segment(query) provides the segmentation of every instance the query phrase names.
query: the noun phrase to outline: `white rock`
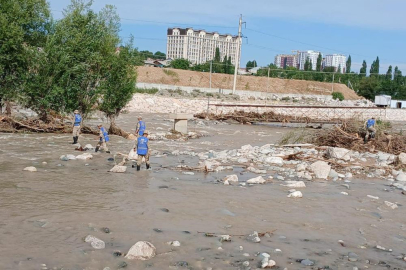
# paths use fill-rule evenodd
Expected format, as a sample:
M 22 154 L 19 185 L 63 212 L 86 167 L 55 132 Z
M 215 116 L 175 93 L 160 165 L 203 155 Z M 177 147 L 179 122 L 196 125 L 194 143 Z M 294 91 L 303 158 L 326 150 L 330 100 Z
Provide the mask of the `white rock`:
M 263 258 L 261 259 L 265 258 L 269 259 L 271 257 L 270 254 L 266 253 L 261 253 L 260 256 L 260 258 Z
M 238 182 L 238 176 L 235 174 L 231 175 L 229 175 L 224 178 L 223 181 L 234 182 Z
M 261 241 L 257 232 L 255 230 L 252 234 L 248 235 L 247 240 L 251 241 L 255 243 L 259 243 Z
M 25 171 L 33 172 L 37 172 L 37 171 L 36 167 L 30 166 L 23 169 Z
M 265 160 L 266 163 L 271 164 L 279 165 L 283 165 L 283 159 L 280 157 L 267 157 Z
M 85 149 L 91 150 L 96 148 L 94 147 L 90 144 L 86 144 L 84 148 Z
M 183 172 L 184 175 L 194 175 L 194 172 Z
M 338 174 L 336 175 L 340 178 L 345 178 L 345 175 L 343 174 Z
M 398 207 L 398 205 L 394 203 L 388 202 L 390 201 L 385 201 L 384 203 L 389 207 L 393 209 L 399 208 Z
M 90 243 L 93 248 L 98 249 L 103 249 L 105 248 L 105 244 L 104 241 L 103 241 L 99 239 L 94 236 L 90 235 L 89 235 L 85 238 L 85 242 Z
M 262 176 L 258 176 L 258 177 L 247 180 L 247 183 L 250 184 L 262 184 L 266 182 L 266 180 L 264 180 Z
M 302 181 L 285 181 L 285 185 L 282 186 L 284 186 L 294 188 L 302 188 L 306 187 L 305 183 Z
M 346 178 L 352 178 L 353 176 L 353 174 L 349 172 L 348 171 L 345 175 Z
M 219 236 L 219 241 L 222 242 L 230 242 L 231 240 L 231 236 L 229 235 L 219 235 L 218 238 Z
M 248 159 L 244 158 L 240 158 L 236 161 L 238 161 L 238 163 L 247 163 L 248 161 Z
M 302 192 L 298 191 L 295 191 L 291 193 L 286 197 L 293 198 L 302 198 L 303 196 Z
M 310 169 L 314 172 L 316 178 L 325 179 L 327 179 L 331 169 L 331 166 L 327 163 L 323 161 L 318 161 L 310 165 Z
M 131 259 L 140 260 L 148 260 L 152 258 L 156 255 L 156 248 L 151 243 L 144 241 L 139 241 L 131 247 L 125 258 L 128 259 L 133 260 Z
M 127 167 L 126 166 L 122 166 L 116 165 L 109 171 L 111 172 L 118 173 L 122 173 L 126 172 Z
M 396 180 L 402 182 L 406 182 L 406 174 L 402 172 L 401 172 L 397 175 Z
M 75 159 L 84 160 L 92 159 L 94 157 L 89 153 L 84 153 L 75 157 L 77 158 Z
M 347 149 L 343 148 L 331 147 L 329 147 L 326 152 L 326 156 L 329 158 L 334 158 L 343 160 L 348 161 L 351 159 L 351 151 Z
M 69 159 L 67 160 L 76 160 L 76 157 L 74 155 L 70 154 L 69 154 L 65 156 Z
M 297 165 L 296 168 L 297 171 L 302 171 L 306 170 L 307 166 L 306 164 L 301 163 Z
M 167 244 L 172 246 L 177 247 L 181 246 L 180 242 L 178 241 L 170 241 L 172 242 L 168 242 Z
M 329 173 L 329 177 L 333 179 L 339 177 L 339 174 L 333 169 L 331 169 Z
M 341 194 L 345 195 L 349 195 L 348 194 L 347 192 L 341 192 Z
M 399 160 L 401 164 L 406 164 L 406 153 L 400 153 L 398 157 Z
M 379 200 L 379 197 L 370 195 L 368 195 L 366 196 L 372 199 Z
M 268 178 L 269 180 L 273 179 L 273 176 L 269 176 Z
M 241 147 L 241 150 L 251 150 L 253 147 L 252 146 L 248 144 L 249 145 L 245 145 Z
M 229 181 L 227 180 L 226 180 L 222 183 L 225 185 L 230 185 Z

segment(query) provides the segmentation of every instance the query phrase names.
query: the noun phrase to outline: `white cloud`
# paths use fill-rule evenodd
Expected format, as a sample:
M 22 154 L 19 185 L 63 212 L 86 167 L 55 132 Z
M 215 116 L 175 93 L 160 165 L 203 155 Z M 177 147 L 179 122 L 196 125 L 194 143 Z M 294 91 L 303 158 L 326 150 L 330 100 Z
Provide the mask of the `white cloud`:
M 281 18 L 293 20 L 302 20 L 314 22 L 371 28 L 375 29 L 406 30 L 406 20 L 404 14 L 406 7 L 406 1 L 400 0 L 385 1 L 381 0 L 349 0 L 331 1 L 321 0 L 256 0 L 252 1 L 240 0 L 207 0 L 203 1 L 191 0 L 178 0 L 174 1 L 162 0 L 147 1 L 133 0 L 95 0 L 94 7 L 99 8 L 107 4 L 114 4 L 117 8 L 121 17 L 141 20 L 173 22 L 208 25 L 237 25 L 239 13 L 241 13 L 248 18 Z M 70 0 L 50 0 L 52 9 L 61 9 L 68 4 Z

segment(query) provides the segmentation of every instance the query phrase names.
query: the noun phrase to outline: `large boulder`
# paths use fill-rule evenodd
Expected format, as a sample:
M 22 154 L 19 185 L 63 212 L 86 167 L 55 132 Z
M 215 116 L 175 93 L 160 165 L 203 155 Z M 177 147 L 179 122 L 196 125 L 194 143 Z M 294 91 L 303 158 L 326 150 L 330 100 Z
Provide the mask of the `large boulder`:
M 302 188 L 306 187 L 305 183 L 302 181 L 284 181 L 285 185 L 282 186 L 284 186 L 292 188 Z
M 406 180 L 406 174 L 402 172 L 401 172 L 397 175 L 396 180 L 398 181 L 405 182 Z
M 326 156 L 329 158 L 334 158 L 343 160 L 348 161 L 351 159 L 351 151 L 347 149 L 343 148 L 331 147 L 329 147 L 326 152 Z
M 148 260 L 152 258 L 156 255 L 156 248 L 151 243 L 144 241 L 139 241 L 131 247 L 125 258 L 131 260 L 135 259 L 136 260 Z
M 331 168 L 331 166 L 327 163 L 323 161 L 317 161 L 310 165 L 310 169 L 312 170 L 315 175 L 316 178 L 323 179 L 327 179 L 327 178 L 329 175 Z
M 77 158 L 75 159 L 84 160 L 92 159 L 94 157 L 89 153 L 84 153 L 75 157 Z
M 401 164 L 406 164 L 406 153 L 400 153 L 398 157 L 399 160 Z

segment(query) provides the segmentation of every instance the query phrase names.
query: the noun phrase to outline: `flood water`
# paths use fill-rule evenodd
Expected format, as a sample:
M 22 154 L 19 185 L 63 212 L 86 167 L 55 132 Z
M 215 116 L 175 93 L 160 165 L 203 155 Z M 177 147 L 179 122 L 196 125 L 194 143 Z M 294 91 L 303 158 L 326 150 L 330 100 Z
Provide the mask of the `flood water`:
M 216 182 L 231 172 L 188 175 L 169 169 L 180 164 L 195 166 L 198 161 L 197 157 L 169 155 L 151 158 L 152 170 L 145 170 L 145 164 L 138 173 L 128 163 L 127 173 L 108 173 L 115 163 L 107 160 L 117 152 L 128 153 L 133 142 L 113 135 L 110 147 L 113 154 L 93 153 L 94 159 L 62 161 L 58 157 L 67 154 L 79 154 L 70 143 L 72 139 L 69 134 L 0 134 L 0 269 L 61 269 L 68 270 L 118 269 L 125 261 L 128 269 L 256 269 L 260 260 L 256 255 L 260 251 L 269 253 L 280 269 L 367 269 L 406 269 L 406 261 L 400 258 L 406 254 L 406 212 L 404 208 L 406 196 L 387 186 L 389 181 L 366 178 L 351 179 L 351 191 L 341 186 L 342 181 L 307 181 L 303 199 L 286 198 L 289 188 L 281 186 L 281 181 L 251 187 L 225 186 Z M 260 126 L 217 124 L 211 123 L 207 126 L 190 125 L 190 131 L 203 132 L 208 136 L 183 142 L 167 141 L 152 141 L 149 147 L 162 153 L 175 150 L 201 152 L 240 148 L 244 144 L 259 145 L 278 142 L 289 129 Z M 158 255 L 149 261 L 131 261 L 113 255 L 114 251 L 126 252 L 138 241 L 148 241 L 155 245 Z M 144 114 L 150 133 L 167 131 L 173 124 L 162 115 Z M 127 114 L 118 119 L 118 125 L 127 131 L 136 126 L 136 114 Z M 106 249 L 96 250 L 82 240 L 90 233 L 106 242 Z M 274 232 L 270 237 L 261 237 L 261 243 L 252 243 L 243 237 L 253 232 Z M 206 237 L 201 232 L 232 235 L 232 242 L 220 243 L 216 237 Z M 96 144 L 97 136 L 82 135 L 79 140 L 81 144 Z M 402 205 L 394 210 L 381 207 L 384 199 Z M 295 260 L 307 258 L 315 262 L 314 266 L 303 266 Z M 346 256 L 350 252 L 357 253 L 358 261 L 350 262 Z M 257 175 L 245 172 L 238 177 L 244 181 Z M 181 243 L 181 247 L 172 247 L 166 243 L 176 240 Z M 36 166 L 37 172 L 22 171 L 26 166 Z M 376 244 L 394 250 L 390 252 L 375 249 Z M 367 195 L 379 196 L 381 200 L 371 200 Z M 250 268 L 242 266 L 243 261 L 250 261 Z M 350 196 L 342 196 L 341 191 L 349 192 Z M 103 232 L 103 227 L 109 227 L 110 233 Z M 345 242 L 344 247 L 338 243 L 339 239 Z M 188 262 L 185 268 L 178 262 Z

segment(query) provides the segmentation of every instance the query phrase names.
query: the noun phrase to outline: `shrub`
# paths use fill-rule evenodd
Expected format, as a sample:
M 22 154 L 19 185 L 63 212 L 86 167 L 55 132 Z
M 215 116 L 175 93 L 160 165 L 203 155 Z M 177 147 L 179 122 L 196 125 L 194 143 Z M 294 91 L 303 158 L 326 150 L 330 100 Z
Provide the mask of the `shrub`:
M 340 92 L 333 92 L 332 95 L 333 99 L 337 99 L 341 101 L 345 100 L 344 99 L 344 95 Z

